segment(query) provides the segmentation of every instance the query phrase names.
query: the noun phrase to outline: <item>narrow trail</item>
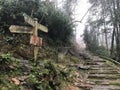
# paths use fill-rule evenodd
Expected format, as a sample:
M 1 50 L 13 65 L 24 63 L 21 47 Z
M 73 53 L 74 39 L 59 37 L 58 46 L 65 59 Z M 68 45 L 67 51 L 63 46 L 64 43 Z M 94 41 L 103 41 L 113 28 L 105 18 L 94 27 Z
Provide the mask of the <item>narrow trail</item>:
M 110 65 L 105 62 L 107 61 L 96 56 L 95 56 L 91 59 L 93 60 L 86 60 L 85 64 L 86 66 L 90 66 L 90 69 L 88 71 L 89 73 L 87 81 L 91 83 L 93 87 L 89 90 L 120 90 L 120 71 L 117 70 L 117 69 Z

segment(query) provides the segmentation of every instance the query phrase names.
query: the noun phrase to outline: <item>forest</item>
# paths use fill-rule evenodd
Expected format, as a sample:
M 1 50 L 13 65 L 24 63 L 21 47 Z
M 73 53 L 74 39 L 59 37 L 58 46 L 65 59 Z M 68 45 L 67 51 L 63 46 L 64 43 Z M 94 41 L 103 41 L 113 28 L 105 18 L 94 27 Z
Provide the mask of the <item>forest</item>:
M 119 90 L 120 88 L 120 0 L 0 0 L 0 90 Z M 82 32 L 82 27 L 78 28 L 78 24 L 83 24 L 84 26 L 83 34 L 77 38 L 77 31 Z M 77 13 L 82 13 L 84 12 L 83 16 L 78 14 L 76 18 L 76 9 L 82 6 L 82 11 L 77 11 Z M 85 11 L 83 6 L 86 6 L 87 11 Z M 77 39 L 83 39 L 81 41 Z M 85 47 L 80 47 L 85 45 Z M 88 5 L 89 3 L 90 7 Z
M 88 49 L 93 52 L 98 54 L 101 55 L 101 54 L 106 56 L 109 57 L 110 57 L 120 62 L 120 29 L 119 31 L 120 24 L 119 26 L 120 20 L 119 21 L 120 17 L 119 13 L 120 5 L 120 1 L 118 0 L 89 0 L 89 1 L 92 5 L 90 12 L 90 14 L 88 20 L 88 24 L 86 26 L 84 33 L 84 39 Z

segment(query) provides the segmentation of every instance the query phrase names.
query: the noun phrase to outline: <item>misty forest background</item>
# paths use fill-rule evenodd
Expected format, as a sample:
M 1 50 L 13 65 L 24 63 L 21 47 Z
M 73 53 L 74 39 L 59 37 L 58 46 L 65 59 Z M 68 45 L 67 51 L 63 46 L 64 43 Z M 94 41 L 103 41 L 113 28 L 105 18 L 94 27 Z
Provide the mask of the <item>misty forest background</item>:
M 83 23 L 79 20 L 75 21 L 75 9 L 78 4 L 79 0 L 62 0 L 59 4 L 57 0 L 0 0 L 0 86 L 1 90 L 70 90 L 71 87 L 74 90 L 79 90 L 74 87 L 72 83 L 80 82 L 79 80 L 85 82 L 84 74 L 79 74 L 78 68 L 80 68 L 81 63 L 83 64 L 85 58 L 92 60 L 88 56 L 86 52 L 83 52 L 76 41 L 76 23 Z M 82 37 L 86 46 L 85 51 L 90 51 L 92 54 L 104 57 L 111 58 L 119 62 L 120 62 L 120 0 L 87 0 L 91 5 L 87 13 L 88 17 Z M 17 34 L 9 32 L 9 27 L 12 25 L 31 26 L 24 21 L 23 12 L 33 18 L 38 18 L 38 22 L 47 27 L 48 29 L 48 33 L 45 33 L 39 30 L 38 32 L 38 36 L 43 38 L 43 45 L 40 49 L 38 55 L 38 63 L 37 61 L 38 66 L 33 66 L 33 51 L 34 47 L 29 44 L 30 35 L 24 34 Z M 81 75 L 82 76 L 78 78 L 77 75 Z M 82 20 L 85 18 L 80 16 Z M 79 66 L 76 65 L 79 64 Z

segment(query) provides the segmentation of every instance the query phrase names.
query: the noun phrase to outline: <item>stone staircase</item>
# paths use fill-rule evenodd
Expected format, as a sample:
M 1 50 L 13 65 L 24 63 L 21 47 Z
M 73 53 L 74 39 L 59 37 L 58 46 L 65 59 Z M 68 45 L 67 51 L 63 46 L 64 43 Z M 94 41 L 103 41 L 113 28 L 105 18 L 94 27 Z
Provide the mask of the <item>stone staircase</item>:
M 106 62 L 107 61 L 96 56 L 95 56 L 90 60 L 86 60 L 85 64 L 86 66 L 90 66 L 90 69 L 88 70 L 89 74 L 88 77 L 87 82 L 90 82 L 92 84 L 92 88 L 88 90 L 120 90 L 120 73 L 117 69 L 112 66 L 107 64 Z

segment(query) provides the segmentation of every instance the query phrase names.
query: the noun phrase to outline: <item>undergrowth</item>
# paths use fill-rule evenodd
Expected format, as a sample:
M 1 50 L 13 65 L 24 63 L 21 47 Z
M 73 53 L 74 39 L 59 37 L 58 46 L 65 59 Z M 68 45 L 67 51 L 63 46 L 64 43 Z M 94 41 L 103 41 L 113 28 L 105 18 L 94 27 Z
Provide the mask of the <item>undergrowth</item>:
M 45 62 L 43 67 L 37 66 L 36 68 L 35 66 L 32 72 L 29 76 L 28 82 L 30 86 L 33 86 L 31 87 L 35 90 L 60 90 L 60 86 L 62 82 L 67 80 L 67 77 L 69 73 L 64 71 L 56 64 L 49 61 Z
M 15 77 L 22 74 L 22 72 L 19 66 L 19 62 L 14 58 L 13 57 L 11 53 L 6 53 L 8 54 L 1 54 L 0 57 L 0 74 L 1 72 L 0 77 L 0 90 L 22 90 L 21 87 L 22 86 L 18 86 L 13 83 L 11 79 L 13 77 Z
M 11 53 L 6 53 L 8 54 L 1 54 L 0 57 L 0 71 L 4 71 L 2 72 L 7 71 L 8 71 L 16 69 L 19 67 L 19 62 L 14 58 L 13 57 Z
M 68 64 L 68 62 L 61 64 L 63 63 L 56 63 L 52 61 L 54 60 L 44 60 L 42 65 L 39 61 L 37 66 L 32 66 L 32 63 L 31 65 L 32 68 L 30 72 L 27 72 L 28 77 L 24 82 L 27 84 L 23 85 L 21 83 L 18 85 L 16 85 L 12 80 L 12 78 L 16 78 L 20 76 L 24 76 L 23 72 L 22 67 L 19 62 L 19 60 L 15 59 L 11 53 L 6 53 L 8 54 L 1 54 L 0 57 L 0 73 L 3 73 L 0 76 L 0 89 L 3 90 L 27 90 L 23 88 L 29 87 L 32 90 L 61 90 L 63 83 L 72 82 L 72 78 L 74 74 L 74 71 L 76 71 L 76 68 L 67 66 Z M 79 59 L 73 56 L 69 56 L 69 57 L 63 59 L 67 61 L 69 58 L 71 63 L 75 63 L 79 62 Z M 29 62 L 31 63 L 33 62 Z

